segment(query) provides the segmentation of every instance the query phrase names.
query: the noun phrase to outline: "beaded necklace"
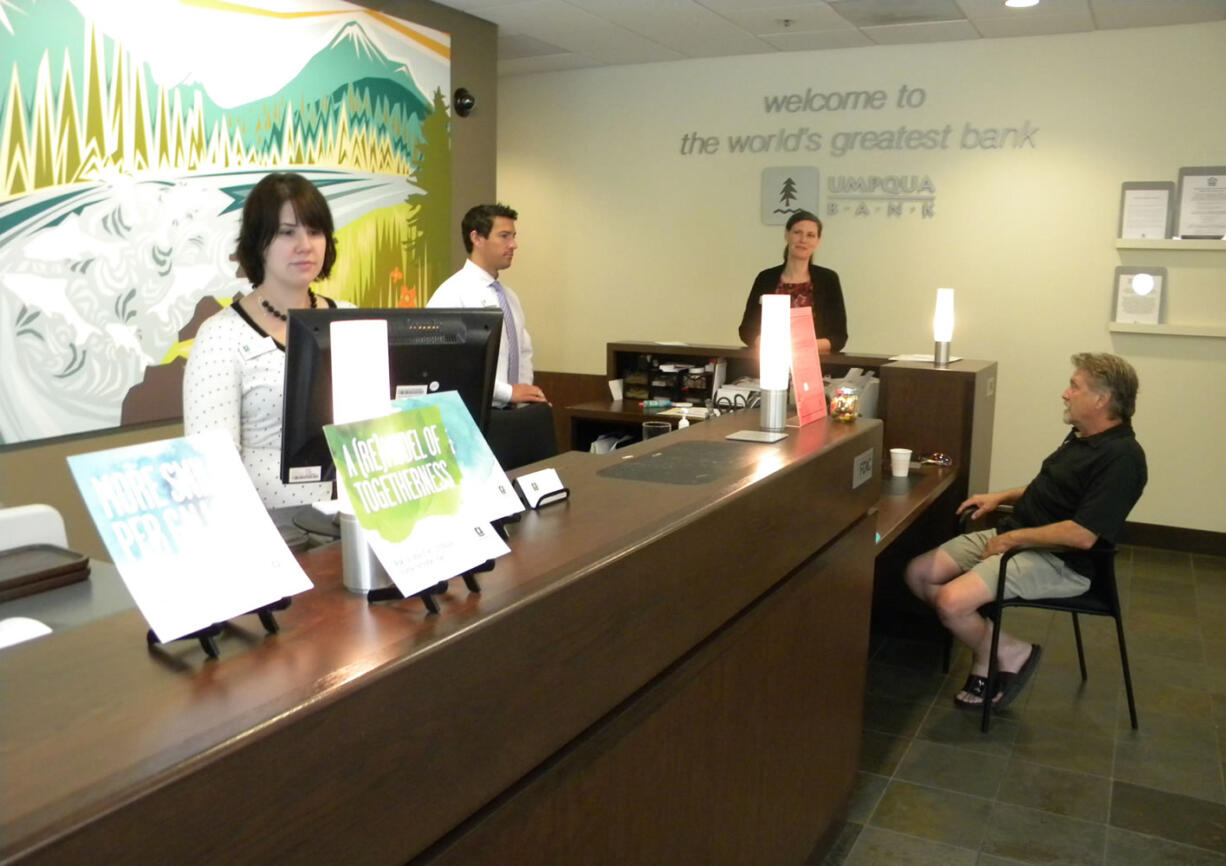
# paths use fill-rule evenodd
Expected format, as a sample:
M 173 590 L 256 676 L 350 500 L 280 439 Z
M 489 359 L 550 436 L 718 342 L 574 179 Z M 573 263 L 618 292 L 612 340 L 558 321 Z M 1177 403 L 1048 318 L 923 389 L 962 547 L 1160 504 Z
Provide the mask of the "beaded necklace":
M 273 306 L 265 297 L 261 296 L 260 303 L 264 310 L 270 315 L 282 321 L 288 321 L 287 313 L 280 310 Z M 308 290 L 309 302 L 310 308 L 314 309 L 317 308 L 317 297 L 313 290 Z

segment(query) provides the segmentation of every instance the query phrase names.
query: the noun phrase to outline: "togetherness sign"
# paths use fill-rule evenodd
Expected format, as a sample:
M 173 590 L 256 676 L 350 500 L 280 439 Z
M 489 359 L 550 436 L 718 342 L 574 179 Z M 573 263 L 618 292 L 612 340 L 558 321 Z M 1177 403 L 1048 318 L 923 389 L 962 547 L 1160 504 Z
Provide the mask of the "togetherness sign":
M 461 466 L 439 404 L 407 409 L 378 418 L 323 428 L 341 483 L 373 552 L 403 595 L 411 595 L 510 551 L 489 523 L 498 509 L 466 493 Z M 472 422 L 461 402 L 458 409 Z M 452 392 L 448 392 L 457 403 L 460 399 Z

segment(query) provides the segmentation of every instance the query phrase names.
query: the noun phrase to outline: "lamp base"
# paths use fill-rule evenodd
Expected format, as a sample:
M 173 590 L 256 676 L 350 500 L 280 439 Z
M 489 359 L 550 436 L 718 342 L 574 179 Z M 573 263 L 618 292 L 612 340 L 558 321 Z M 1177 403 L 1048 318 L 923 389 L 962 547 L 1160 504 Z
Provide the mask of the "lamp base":
M 783 388 L 778 390 L 762 390 L 761 395 L 761 418 L 760 425 L 764 430 L 772 432 L 781 432 L 785 430 L 788 404 L 788 390 Z
M 940 368 L 948 367 L 950 360 L 950 353 L 951 343 L 947 341 L 936 341 L 934 345 L 934 366 Z
M 392 581 L 368 543 L 355 514 L 341 512 L 340 520 L 342 549 L 343 583 L 346 589 L 354 593 L 365 594 L 371 591 L 391 587 Z

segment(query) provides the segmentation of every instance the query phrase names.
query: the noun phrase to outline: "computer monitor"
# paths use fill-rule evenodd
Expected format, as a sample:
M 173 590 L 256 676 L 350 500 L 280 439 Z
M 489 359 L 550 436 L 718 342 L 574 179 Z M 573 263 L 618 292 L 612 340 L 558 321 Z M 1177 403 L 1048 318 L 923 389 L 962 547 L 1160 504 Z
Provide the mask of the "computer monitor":
M 479 309 L 411 308 L 397 309 L 332 308 L 289 311 L 287 331 L 282 434 L 281 482 L 332 480 L 336 474 L 322 427 L 333 422 L 330 326 L 333 321 L 381 319 L 387 321 L 391 391 L 389 398 L 396 398 L 398 389 L 429 391 L 456 390 L 483 433 L 487 429 L 502 329 L 502 314 L 499 310 Z

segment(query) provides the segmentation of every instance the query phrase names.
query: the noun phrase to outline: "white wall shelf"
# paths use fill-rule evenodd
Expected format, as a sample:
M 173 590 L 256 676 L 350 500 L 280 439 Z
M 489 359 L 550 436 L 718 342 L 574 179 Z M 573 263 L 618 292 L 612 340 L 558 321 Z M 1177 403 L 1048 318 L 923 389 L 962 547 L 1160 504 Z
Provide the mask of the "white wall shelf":
M 1210 325 L 1186 325 L 1127 323 L 1109 322 L 1107 327 L 1110 332 L 1121 333 L 1150 334 L 1168 336 L 1180 336 L 1226 338 L 1226 326 Z
M 1177 240 L 1173 239 L 1116 239 L 1115 246 L 1120 249 L 1200 251 L 1226 251 L 1226 240 L 1198 239 Z

